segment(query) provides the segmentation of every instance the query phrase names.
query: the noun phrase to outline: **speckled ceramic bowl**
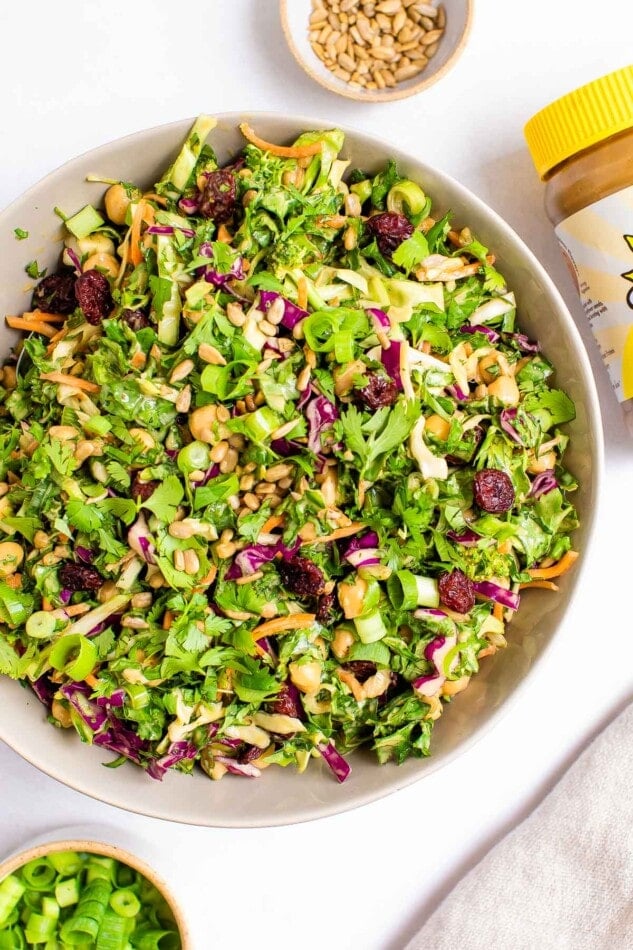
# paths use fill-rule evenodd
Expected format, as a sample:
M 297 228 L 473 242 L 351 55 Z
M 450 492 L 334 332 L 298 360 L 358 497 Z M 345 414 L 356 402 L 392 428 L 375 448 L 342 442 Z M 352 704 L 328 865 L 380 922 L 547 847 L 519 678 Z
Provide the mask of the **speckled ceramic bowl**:
M 213 784 L 200 769 L 192 778 L 170 772 L 162 783 L 151 781 L 141 769 L 127 765 L 112 771 L 101 766 L 110 756 L 101 749 L 84 745 L 73 732 L 51 728 L 35 695 L 7 678 L 0 678 L 0 738 L 40 769 L 76 789 L 108 803 L 151 816 L 200 825 L 246 827 L 292 823 L 345 811 L 386 795 L 419 780 L 448 763 L 481 736 L 502 713 L 529 677 L 536 675 L 583 573 L 581 567 L 561 578 L 559 594 L 535 590 L 526 595 L 509 633 L 509 647 L 486 662 L 467 690 L 456 698 L 436 725 L 429 759 L 379 766 L 372 754 L 361 752 L 351 756 L 353 772 L 346 784 L 338 785 L 323 762 L 315 762 L 300 776 L 291 769 L 269 768 L 258 781 L 230 776 Z M 582 521 L 574 542 L 579 551 L 588 549 L 593 528 L 602 464 L 602 437 L 598 401 L 589 363 L 576 327 L 548 275 L 522 241 L 498 215 L 456 181 L 390 145 L 365 134 L 349 130 L 343 155 L 372 173 L 392 156 L 406 175 L 421 182 L 441 212 L 451 208 L 457 225 L 468 225 L 497 256 L 498 265 L 517 295 L 521 326 L 540 341 L 557 368 L 557 383 L 567 390 L 577 405 L 577 419 L 570 427 L 572 439 L 567 462 L 581 484 L 575 498 Z M 0 216 L 0 312 L 21 313 L 30 303 L 30 290 L 24 276 L 24 263 L 36 258 L 41 265 L 55 266 L 59 254 L 61 231 L 53 206 L 76 209 L 88 202 L 98 202 L 104 187 L 85 182 L 86 175 L 93 174 L 151 185 L 174 156 L 190 126 L 190 119 L 125 137 L 71 161 L 36 185 Z M 221 116 L 212 137 L 221 162 L 236 154 L 244 142 L 236 126 L 245 119 L 268 141 L 290 143 L 302 130 L 332 126 L 309 118 L 235 113 Z M 14 241 L 14 227 L 29 231 L 28 240 Z M 3 346 L 7 352 L 14 336 L 4 329 Z
M 358 102 L 377 103 L 394 101 L 415 95 L 434 85 L 454 67 L 466 46 L 471 29 L 473 14 L 473 0 L 440 0 L 445 12 L 446 24 L 436 52 L 423 70 L 414 76 L 381 89 L 368 89 L 347 81 L 327 68 L 310 44 L 308 27 L 312 10 L 312 0 L 280 0 L 280 13 L 283 32 L 289 48 L 296 61 L 310 78 L 329 91 Z M 437 3 L 433 0 L 431 5 L 438 7 Z M 329 4 L 324 0 L 326 9 Z

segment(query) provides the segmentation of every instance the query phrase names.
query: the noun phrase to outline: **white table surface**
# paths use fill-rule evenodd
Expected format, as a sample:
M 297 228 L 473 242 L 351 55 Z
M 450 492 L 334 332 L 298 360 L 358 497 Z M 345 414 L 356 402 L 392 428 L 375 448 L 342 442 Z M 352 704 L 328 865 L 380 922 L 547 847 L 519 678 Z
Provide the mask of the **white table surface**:
M 585 580 L 545 662 L 503 720 L 455 763 L 396 795 L 352 813 L 292 828 L 241 832 L 183 827 L 129 814 L 91 800 L 42 775 L 5 746 L 0 747 L 0 854 L 45 830 L 86 823 L 145 854 L 176 888 L 191 924 L 195 950 L 225 947 L 328 948 L 400 948 L 448 890 L 499 838 L 532 810 L 586 743 L 632 696 L 631 541 L 633 534 L 633 447 L 621 421 L 542 205 L 543 192 L 522 139 L 522 124 L 532 113 L 558 95 L 630 61 L 633 7 L 627 0 L 537 0 L 521 5 L 499 0 L 477 0 L 474 27 L 465 54 L 448 76 L 418 97 L 387 105 L 360 105 L 321 90 L 300 72 L 283 44 L 275 0 L 206 0 L 203 4 L 169 0 L 63 0 L 4 0 L 0 7 L 2 113 L 0 207 L 5 206 L 48 171 L 77 154 L 132 131 L 207 111 L 262 109 L 325 118 L 380 135 L 461 180 L 509 221 L 546 266 L 584 330 L 599 386 L 606 432 L 606 471 L 599 526 Z

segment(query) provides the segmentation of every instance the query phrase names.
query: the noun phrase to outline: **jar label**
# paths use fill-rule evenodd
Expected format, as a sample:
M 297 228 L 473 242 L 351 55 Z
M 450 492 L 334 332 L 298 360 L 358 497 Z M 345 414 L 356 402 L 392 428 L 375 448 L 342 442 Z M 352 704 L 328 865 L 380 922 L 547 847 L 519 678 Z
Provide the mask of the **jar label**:
M 617 397 L 620 402 L 633 398 L 633 186 L 617 192 L 586 207 L 561 222 L 555 229 L 564 254 L 574 273 L 582 303 Z

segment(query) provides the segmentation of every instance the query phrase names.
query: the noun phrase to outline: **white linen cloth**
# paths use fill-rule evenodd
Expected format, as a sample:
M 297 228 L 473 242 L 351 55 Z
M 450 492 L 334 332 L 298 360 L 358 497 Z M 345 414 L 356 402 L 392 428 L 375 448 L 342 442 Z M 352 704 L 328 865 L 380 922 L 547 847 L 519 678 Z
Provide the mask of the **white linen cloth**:
M 456 886 L 413 939 L 406 950 L 607 950 L 633 950 L 633 705 L 629 706 L 594 740 L 535 811 L 486 855 Z

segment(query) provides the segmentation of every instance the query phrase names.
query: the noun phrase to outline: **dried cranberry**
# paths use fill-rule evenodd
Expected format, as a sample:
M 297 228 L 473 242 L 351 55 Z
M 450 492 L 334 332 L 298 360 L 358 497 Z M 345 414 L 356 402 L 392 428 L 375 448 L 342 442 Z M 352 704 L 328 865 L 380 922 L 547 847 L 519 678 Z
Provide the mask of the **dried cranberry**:
M 365 407 L 373 411 L 385 406 L 391 406 L 397 401 L 398 395 L 398 390 L 394 381 L 385 375 L 378 373 L 367 373 L 367 384 L 361 389 L 357 391 L 358 397 Z
M 295 556 L 279 563 L 278 568 L 283 583 L 287 590 L 301 597 L 307 597 L 318 596 L 324 592 L 324 576 L 319 567 L 308 558 L 300 556 Z
M 103 579 L 98 570 L 93 567 L 72 563 L 66 563 L 59 569 L 59 579 L 62 587 L 74 591 L 93 591 L 99 589 L 103 583 Z
M 362 683 L 375 674 L 377 670 L 376 664 L 370 661 L 356 660 L 358 661 L 349 661 L 343 664 L 342 667 L 352 673 L 360 683 Z
M 77 305 L 75 293 L 75 277 L 73 271 L 61 271 L 42 279 L 33 292 L 32 306 L 46 312 L 57 314 L 68 315 L 74 311 Z
M 510 510 L 513 506 L 515 499 L 515 491 L 511 480 L 507 474 L 500 470 L 491 468 L 480 471 L 474 477 L 474 495 L 477 505 L 482 509 L 491 513 L 500 513 Z
M 455 570 L 442 574 L 439 578 L 439 592 L 441 602 L 450 609 L 462 614 L 467 614 L 475 605 L 475 594 L 472 582 L 460 569 Z
M 232 217 L 236 203 L 236 181 L 234 175 L 226 169 L 219 169 L 206 174 L 206 180 L 200 196 L 199 209 L 201 216 L 211 218 L 217 223 L 224 223 Z
M 262 750 L 256 746 L 252 745 L 246 745 L 243 750 L 241 750 L 237 758 L 241 764 L 245 764 L 261 756 Z
M 150 320 L 143 311 L 139 310 L 124 309 L 119 316 L 128 326 L 132 331 L 136 333 L 145 328 L 150 326 Z
M 319 596 L 318 599 L 316 611 L 316 620 L 323 625 L 327 624 L 333 620 L 335 603 L 336 599 L 334 593 L 324 593 Z
M 88 323 L 97 325 L 112 312 L 114 304 L 108 279 L 102 272 L 91 270 L 82 274 L 76 279 L 74 287 L 77 300 Z
M 137 500 L 140 498 L 141 502 L 147 501 L 159 486 L 159 480 L 142 481 L 137 474 L 133 479 L 130 489 L 130 495 L 133 500 Z
M 287 682 L 282 687 L 271 704 L 271 709 L 273 713 L 301 719 L 304 715 L 298 690 L 291 682 Z
M 375 239 L 382 254 L 389 257 L 404 240 L 412 236 L 414 230 L 413 226 L 404 215 L 394 212 L 383 212 L 369 218 L 366 222 L 366 228 Z

